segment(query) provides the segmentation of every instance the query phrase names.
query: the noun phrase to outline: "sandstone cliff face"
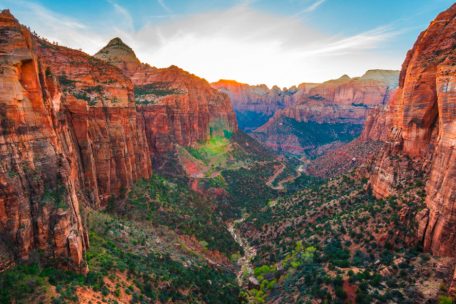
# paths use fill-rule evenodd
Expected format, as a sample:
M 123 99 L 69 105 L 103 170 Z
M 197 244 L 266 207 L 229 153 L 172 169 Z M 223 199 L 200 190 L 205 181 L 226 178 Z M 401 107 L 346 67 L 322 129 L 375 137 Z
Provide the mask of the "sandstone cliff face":
M 38 250 L 44 253 L 44 258 L 60 261 L 63 266 L 83 272 L 87 270 L 84 255 L 88 240 L 80 210 L 83 206 L 103 209 L 111 198 L 123 195 L 137 179 L 151 177 L 152 159 L 173 151 L 176 144 L 189 145 L 206 140 L 211 136 L 237 131 L 237 124 L 228 96 L 210 87 L 207 82 L 176 67 L 157 69 L 140 63 L 131 49 L 115 38 L 102 52 L 101 60 L 78 51 L 55 45 L 34 36 L 7 11 L 0 13 L 0 54 L 1 58 L 0 109 L 0 253 L 0 265 L 11 265 L 3 259 L 9 248 L 17 259 L 28 259 Z
M 132 50 L 120 41 L 123 46 L 119 46 L 119 39 L 115 38 L 95 56 L 120 68 L 134 83 L 135 99 L 138 113 L 144 119 L 148 142 L 155 160 L 170 152 L 174 151 L 175 144 L 187 146 L 209 139 L 211 135 L 224 135 L 225 131 L 232 132 L 238 131 L 235 115 L 227 95 L 219 92 L 211 87 L 207 81 L 174 66 L 168 68 L 158 69 L 131 59 L 136 57 Z M 136 62 L 135 66 L 126 63 Z
M 412 50 L 408 53 L 401 72 L 399 88 L 392 99 L 387 113 L 390 127 L 386 143 L 382 153 L 377 159 L 373 168 L 373 173 L 370 179 L 374 193 L 379 197 L 384 197 L 395 193 L 395 188 L 401 176 L 415 172 L 427 174 L 428 178 L 426 185 L 426 209 L 419 215 L 420 236 L 424 243 L 424 248 L 437 255 L 455 256 L 456 248 L 456 216 L 454 212 L 456 200 L 456 155 L 454 151 L 456 143 L 456 115 L 454 109 L 456 101 L 456 4 L 449 9 L 440 14 L 419 37 Z M 408 160 L 408 166 L 395 159 L 397 154 Z
M 20 25 L 7 10 L 0 12 L 0 74 L 1 80 L 0 89 L 0 237 L 13 252 L 16 258 L 27 260 L 40 249 L 42 257 L 56 259 L 57 263 L 85 272 L 86 268 L 83 255 L 88 242 L 80 214 L 80 209 L 85 200 L 79 191 L 80 186 L 77 147 L 74 143 L 74 136 L 66 115 L 57 83 L 54 78 L 46 73 L 32 46 L 34 42 L 30 32 Z
M 279 87 L 275 86 L 270 89 L 265 85 L 250 85 L 241 83 L 231 80 L 218 80 L 220 81 L 210 84 L 215 88 L 227 94 L 231 99 L 234 109 L 239 112 L 250 111 L 270 115 L 274 114 L 277 110 L 282 109 L 293 104 L 293 95 L 298 92 L 298 88 L 294 87 L 281 89 Z M 313 86 L 317 84 L 302 84 L 299 89 L 305 91 L 307 87 Z
M 59 80 L 62 90 L 62 103 L 69 116 L 69 123 L 73 130 L 80 153 L 81 169 L 85 192 L 94 206 L 106 206 L 109 198 L 118 196 L 130 187 L 138 178 L 148 178 L 151 174 L 150 150 L 146 141 L 145 123 L 143 117 L 137 114 L 134 100 L 132 83 L 120 70 L 104 62 L 79 51 L 53 45 L 41 40 L 36 40 L 36 51 L 42 61 L 43 67 L 46 72 Z

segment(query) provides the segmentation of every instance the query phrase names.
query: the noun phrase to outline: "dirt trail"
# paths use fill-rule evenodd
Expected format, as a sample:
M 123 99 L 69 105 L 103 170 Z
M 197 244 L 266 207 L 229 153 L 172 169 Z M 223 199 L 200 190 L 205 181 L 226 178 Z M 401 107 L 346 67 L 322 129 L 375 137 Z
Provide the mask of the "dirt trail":
M 272 189 L 281 190 L 277 188 L 279 187 L 273 186 L 273 183 L 279 175 L 283 172 L 286 167 L 287 166 L 283 163 L 280 163 L 280 168 L 276 170 L 272 176 L 270 177 L 266 183 L 266 185 L 272 188 Z
M 284 163 L 281 163 L 281 167 L 277 170 L 275 172 L 268 180 L 266 184 L 270 187 L 275 190 L 283 190 L 284 188 L 284 184 L 292 182 L 301 176 L 304 171 L 305 170 L 304 165 L 300 165 L 296 170 L 296 175 L 292 176 L 289 176 L 284 179 L 280 180 L 276 186 L 272 185 L 279 175 L 285 170 L 286 166 Z

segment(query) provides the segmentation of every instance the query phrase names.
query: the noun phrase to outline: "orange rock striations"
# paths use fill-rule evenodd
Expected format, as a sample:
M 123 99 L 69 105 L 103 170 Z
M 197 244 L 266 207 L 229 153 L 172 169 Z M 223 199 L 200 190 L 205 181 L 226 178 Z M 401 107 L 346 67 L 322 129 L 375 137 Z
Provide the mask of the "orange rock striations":
M 176 144 L 189 145 L 208 139 L 211 135 L 224 135 L 237 131 L 237 124 L 228 96 L 214 89 L 204 80 L 173 66 L 166 69 L 157 69 L 140 63 L 131 49 L 119 39 L 114 39 L 98 55 L 102 60 L 78 51 L 56 45 L 34 36 L 13 17 L 8 10 L 0 12 L 0 78 L 0 223 L 1 253 L 8 246 L 17 259 L 27 260 L 39 252 L 42 258 L 57 260 L 62 266 L 83 272 L 88 270 L 83 256 L 88 246 L 88 237 L 80 211 L 85 207 L 104 208 L 111 199 L 124 195 L 137 179 L 150 177 L 152 173 L 152 160 L 173 151 Z M 11 263 L 2 260 L 2 265 Z
M 408 53 L 401 72 L 399 88 L 392 99 L 386 114 L 386 124 L 389 130 L 382 153 L 375 162 L 370 179 L 374 193 L 379 197 L 384 197 L 395 193 L 399 180 L 414 171 L 427 176 L 426 189 L 426 204 L 428 209 L 424 210 L 418 218 L 420 229 L 419 237 L 423 240 L 425 249 L 437 255 L 455 256 L 456 248 L 456 215 L 454 211 L 456 200 L 456 113 L 455 109 L 456 101 L 456 4 L 440 14 L 419 37 L 413 48 Z M 401 155 L 406 161 L 396 159 Z
M 253 136 L 275 150 L 287 153 L 302 155 L 310 152 L 313 156 L 322 154 L 314 149 L 320 149 L 320 144 L 308 142 L 311 135 L 305 129 L 304 124 L 321 125 L 320 129 L 332 129 L 331 133 L 335 133 L 335 138 L 325 141 L 323 151 L 332 150 L 343 142 L 358 135 L 369 112 L 384 107 L 397 87 L 399 75 L 399 71 L 381 70 L 369 70 L 362 77 L 351 78 L 345 75 L 336 80 L 332 80 L 319 84 L 302 84 L 295 90 L 279 91 L 286 96 L 276 109 L 273 116 L 265 123 L 253 131 Z M 299 130 L 283 131 L 284 121 L 294 121 L 294 126 L 303 126 L 304 130 Z M 235 87 L 225 84 L 224 89 L 231 88 L 233 99 L 237 98 Z
M 80 180 L 78 148 L 75 143 L 74 132 L 67 116 L 56 79 L 48 74 L 33 49 L 34 40 L 29 31 L 20 25 L 8 10 L 0 12 L 0 73 L 1 77 L 0 92 L 0 225 L 1 237 L 8 245 L 17 259 L 26 260 L 40 251 L 42 257 L 56 260 L 61 265 L 84 272 L 87 268 L 84 259 L 84 252 L 89 244 L 80 213 L 81 205 L 85 203 L 84 197 L 80 192 L 81 184 Z
M 113 66 L 79 51 L 50 44 L 40 39 L 36 39 L 36 50 L 47 73 L 58 79 L 61 89 L 63 106 L 69 117 L 69 123 L 72 128 L 80 154 L 82 179 L 86 190 L 86 194 L 94 206 L 106 206 L 109 198 L 118 196 L 127 190 L 137 179 L 150 177 L 151 171 L 150 150 L 147 143 L 143 117 L 137 113 L 134 99 L 132 83 L 120 70 Z
M 170 152 L 173 152 L 176 144 L 185 146 L 189 146 L 199 142 L 208 140 L 212 135 L 223 135 L 227 132 L 237 132 L 237 122 L 228 96 L 212 88 L 207 81 L 174 66 L 159 69 L 148 65 L 139 63 L 134 52 L 119 39 L 116 38 L 94 56 L 118 66 L 134 83 L 135 99 L 138 113 L 144 118 L 147 138 L 155 160 Z M 137 62 L 134 67 L 132 62 Z

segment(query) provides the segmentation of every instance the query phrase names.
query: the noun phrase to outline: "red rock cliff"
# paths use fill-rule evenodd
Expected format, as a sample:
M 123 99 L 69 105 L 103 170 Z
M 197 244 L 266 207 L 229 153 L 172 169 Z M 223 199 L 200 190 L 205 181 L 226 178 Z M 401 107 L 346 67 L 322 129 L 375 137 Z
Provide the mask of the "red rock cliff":
M 350 140 L 358 135 L 369 112 L 382 107 L 389 99 L 391 94 L 397 86 L 399 71 L 369 70 L 362 77 L 352 78 L 345 75 L 338 79 L 329 81 L 316 85 L 300 87 L 296 93 L 290 96 L 294 99 L 292 105 L 277 111 L 267 122 L 252 133 L 254 137 L 275 150 L 301 155 L 305 153 L 314 156 L 318 156 L 341 145 L 342 141 Z M 327 129 L 326 134 L 321 133 L 315 138 L 314 132 L 303 124 L 315 125 L 316 131 Z M 324 137 L 324 142 L 318 143 Z
M 456 100 L 456 4 L 446 11 L 440 14 L 418 38 L 413 48 L 408 53 L 402 68 L 399 88 L 391 100 L 387 114 L 391 122 L 386 145 L 376 162 L 370 180 L 375 194 L 380 198 L 393 194 L 399 178 L 410 169 L 393 160 L 395 155 L 402 155 L 410 159 L 414 168 L 425 173 L 428 177 L 426 185 L 426 209 L 419 216 L 420 226 L 419 233 L 423 240 L 424 248 L 437 255 L 456 256 L 456 215 L 455 211 L 456 195 L 456 114 L 455 110 Z
M 219 92 L 211 87 L 208 82 L 175 66 L 160 69 L 139 63 L 133 51 L 118 38 L 114 38 L 107 45 L 94 56 L 112 64 L 123 70 L 125 74 L 130 77 L 135 87 L 135 99 L 138 113 L 144 118 L 147 138 L 155 158 L 159 157 L 168 152 L 172 152 L 176 144 L 188 146 L 200 141 L 205 141 L 212 135 L 223 135 L 225 131 L 233 132 L 237 131 L 237 124 L 233 109 L 227 95 Z
M 63 105 L 58 85 L 53 77 L 46 73 L 41 62 L 33 50 L 33 39 L 29 31 L 20 25 L 7 10 L 0 12 L 0 78 L 0 116 L 1 120 L 0 131 L 0 230 L 1 238 L 18 259 L 26 260 L 39 250 L 43 253 L 44 257 L 54 259 L 68 267 L 82 271 L 86 270 L 83 256 L 87 243 L 87 236 L 83 226 L 80 211 L 84 198 L 80 191 L 78 148 L 74 141 L 74 134 Z
M 59 80 L 62 90 L 62 102 L 69 115 L 69 123 L 73 130 L 80 153 L 80 158 L 84 184 L 86 192 L 95 206 L 105 206 L 110 197 L 117 196 L 129 188 L 137 179 L 150 177 L 151 171 L 150 150 L 147 143 L 143 117 L 137 114 L 134 100 L 132 83 L 121 71 L 113 66 L 79 51 L 53 45 L 38 39 L 36 43 L 36 51 L 43 63 L 43 68 Z

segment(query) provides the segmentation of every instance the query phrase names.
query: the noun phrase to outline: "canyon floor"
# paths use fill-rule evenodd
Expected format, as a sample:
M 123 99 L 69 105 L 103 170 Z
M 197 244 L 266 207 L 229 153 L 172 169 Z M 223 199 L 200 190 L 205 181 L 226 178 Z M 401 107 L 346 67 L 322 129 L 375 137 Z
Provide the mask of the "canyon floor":
M 262 85 L 252 86 L 228 80 L 211 83 L 176 66 L 157 68 L 142 62 L 120 38 L 114 38 L 93 56 L 49 41 L 19 23 L 8 9 L 0 12 L 0 303 L 207 303 L 211 304 L 354 303 L 454 304 L 456 295 L 456 152 L 456 3 L 430 23 L 407 55 L 400 71 L 373 69 L 358 77 L 345 76 L 320 83 L 304 83 L 284 89 Z

